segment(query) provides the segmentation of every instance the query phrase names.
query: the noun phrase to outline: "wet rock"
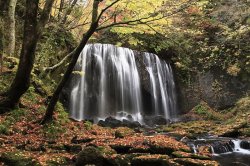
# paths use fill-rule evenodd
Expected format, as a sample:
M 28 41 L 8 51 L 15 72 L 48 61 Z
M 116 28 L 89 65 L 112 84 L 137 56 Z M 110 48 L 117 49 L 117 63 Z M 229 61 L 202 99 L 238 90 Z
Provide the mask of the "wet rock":
M 233 150 L 233 148 L 234 144 L 230 141 L 228 142 L 215 142 L 212 144 L 213 152 L 217 154 L 225 153 L 228 152 L 232 152 Z
M 99 166 L 103 166 L 104 164 L 104 158 L 102 154 L 97 148 L 93 147 L 86 147 L 79 153 L 78 153 L 76 161 L 76 166 L 92 165 Z
M 122 122 L 122 126 L 125 126 L 131 128 L 136 128 L 141 127 L 141 124 L 139 122 L 135 121 L 131 121 L 124 119 Z
M 250 149 L 250 141 L 248 141 L 244 140 L 240 142 L 240 147 L 244 149 Z
M 106 127 L 116 128 L 119 127 L 125 127 L 134 128 L 141 127 L 141 124 L 139 122 L 135 121 L 130 121 L 125 119 L 122 121 L 116 119 L 112 117 L 109 117 L 104 120 L 106 121 L 100 120 L 98 123 L 99 126 Z
M 98 125 L 104 127 L 112 127 L 110 128 L 122 127 L 122 122 L 121 121 L 116 119 L 112 117 L 109 117 L 104 120 L 106 121 L 100 120 L 98 123 Z
M 131 165 L 134 166 L 169 166 L 169 162 L 168 161 L 169 157 L 166 155 L 143 155 L 145 156 L 134 157 L 136 158 L 132 159 Z
M 127 115 L 126 117 L 129 121 L 133 121 L 133 119 L 132 115 Z

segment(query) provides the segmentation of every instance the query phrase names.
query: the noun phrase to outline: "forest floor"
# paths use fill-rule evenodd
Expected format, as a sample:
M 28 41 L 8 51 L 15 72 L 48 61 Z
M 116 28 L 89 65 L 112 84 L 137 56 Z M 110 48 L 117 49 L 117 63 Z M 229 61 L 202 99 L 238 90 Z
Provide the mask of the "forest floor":
M 218 113 L 210 108 L 203 102 L 192 110 L 189 114 L 185 115 L 183 119 L 192 119 L 192 121 L 182 122 L 160 126 L 156 128 L 140 128 L 132 129 L 125 127 L 114 128 L 102 127 L 87 121 L 78 122 L 68 118 L 68 114 L 64 110 L 62 104 L 58 103 L 53 122 L 45 125 L 40 125 L 40 122 L 45 112 L 47 102 L 45 96 L 41 92 L 46 90 L 37 85 L 40 83 L 38 79 L 32 78 L 37 82 L 32 84 L 27 93 L 22 97 L 20 107 L 10 112 L 0 116 L 0 165 L 20 166 L 25 165 L 83 165 L 87 164 L 104 165 L 134 165 L 174 165 L 178 166 L 183 165 L 192 165 L 196 166 L 209 165 L 218 165 L 218 163 L 212 160 L 210 151 L 208 146 L 200 147 L 198 153 L 194 154 L 189 146 L 174 138 L 181 137 L 193 138 L 203 134 L 210 134 L 219 136 L 238 137 L 250 137 L 250 131 L 249 125 L 250 119 L 250 102 L 249 97 L 244 98 L 238 102 L 234 108 L 225 112 Z M 13 77 L 13 72 L 6 70 L 0 75 L 0 91 L 6 89 L 10 81 Z M 152 133 L 149 135 L 144 133 Z

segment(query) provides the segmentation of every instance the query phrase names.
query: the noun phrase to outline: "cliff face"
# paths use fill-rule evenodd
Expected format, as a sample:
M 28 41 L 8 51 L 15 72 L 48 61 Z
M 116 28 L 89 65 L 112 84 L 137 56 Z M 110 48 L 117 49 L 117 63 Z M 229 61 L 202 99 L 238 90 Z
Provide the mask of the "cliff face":
M 250 85 L 249 81 L 244 81 L 238 76 L 229 76 L 226 72 L 221 70 L 217 68 L 215 68 L 203 73 L 197 73 L 191 76 L 191 81 L 188 83 L 182 83 L 181 79 L 176 75 L 176 80 L 178 88 L 178 97 L 179 101 L 178 101 L 180 108 L 182 112 L 187 112 L 202 101 L 205 101 L 210 107 L 221 110 L 229 108 L 235 105 L 238 100 L 243 97 L 250 93 Z M 177 72 L 179 71 L 174 71 Z

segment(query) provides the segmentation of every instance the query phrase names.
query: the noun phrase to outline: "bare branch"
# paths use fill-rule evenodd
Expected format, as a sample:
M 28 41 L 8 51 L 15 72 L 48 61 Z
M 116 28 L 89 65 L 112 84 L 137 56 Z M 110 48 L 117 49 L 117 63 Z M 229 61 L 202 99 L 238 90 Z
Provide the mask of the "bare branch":
M 53 71 L 63 64 L 64 62 L 74 54 L 76 49 L 74 49 L 74 50 L 64 57 L 60 62 L 53 66 L 45 68 L 44 69 L 45 72 Z

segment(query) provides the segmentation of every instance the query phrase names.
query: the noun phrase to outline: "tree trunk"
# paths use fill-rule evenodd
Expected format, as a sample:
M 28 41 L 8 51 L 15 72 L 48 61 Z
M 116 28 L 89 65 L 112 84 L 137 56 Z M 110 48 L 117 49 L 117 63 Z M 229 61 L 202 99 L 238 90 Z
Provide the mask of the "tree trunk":
M 14 56 L 15 50 L 15 11 L 17 0 L 7 0 L 6 2 L 7 8 L 8 9 L 4 10 L 3 17 L 3 24 L 4 28 L 3 35 L 3 54 L 6 56 Z
M 62 79 L 58 85 L 51 99 L 47 108 L 46 113 L 41 123 L 44 124 L 51 121 L 53 118 L 54 109 L 57 102 L 59 98 L 60 94 L 62 90 L 69 78 L 74 68 L 80 54 L 87 43 L 87 42 L 92 35 L 94 33 L 98 26 L 98 21 L 97 16 L 98 10 L 99 0 L 94 0 L 93 5 L 92 17 L 92 21 L 91 25 L 89 29 L 83 37 L 80 43 L 73 54 L 71 60 L 65 73 Z
M 30 79 L 31 73 L 33 67 L 35 56 L 35 52 L 38 40 L 40 37 L 43 29 L 49 18 L 49 17 L 54 0 L 47 0 L 39 21 L 40 22 L 37 21 L 38 9 L 39 0 L 26 0 L 26 15 L 24 27 L 24 31 L 22 48 L 17 72 L 15 77 L 9 89 L 4 97 L 0 102 L 0 114 L 8 111 L 12 109 L 17 106 L 18 103 L 21 96 L 26 92 L 29 87 L 30 83 Z
M 17 105 L 20 98 L 23 93 L 28 89 L 30 80 L 30 74 L 33 66 L 34 60 L 34 55 L 36 47 L 37 33 L 36 34 L 37 24 L 37 18 L 38 6 L 39 0 L 27 0 L 26 3 L 26 15 L 24 29 L 24 35 L 19 65 L 18 64 L 18 69 L 14 80 L 4 100 L 0 102 L 0 107 L 4 108 L 0 110 L 0 113 L 3 113 L 13 108 Z
M 4 49 L 4 17 L 6 17 L 8 10 L 8 3 L 9 1 L 0 0 L 0 71 L 2 72 L 3 63 Z

